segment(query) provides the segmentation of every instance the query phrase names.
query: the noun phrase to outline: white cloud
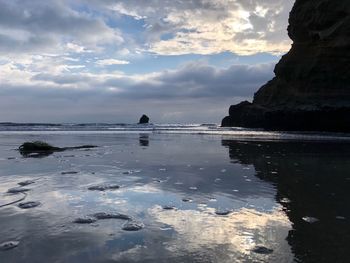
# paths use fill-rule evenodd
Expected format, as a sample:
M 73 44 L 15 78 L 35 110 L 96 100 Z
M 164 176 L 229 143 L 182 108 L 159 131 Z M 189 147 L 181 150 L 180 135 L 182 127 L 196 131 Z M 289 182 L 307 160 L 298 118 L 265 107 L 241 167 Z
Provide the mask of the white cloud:
M 85 47 L 78 45 L 74 43 L 69 42 L 69 43 L 66 44 L 67 50 L 75 53 L 91 52 L 92 52 L 91 50 L 87 50 Z
M 286 31 L 288 20 L 288 15 L 294 1 L 286 0 L 255 0 L 251 1 L 243 0 L 200 0 L 196 1 L 180 0 L 176 1 L 168 0 L 157 0 L 143 1 L 131 0 L 127 1 L 117 0 L 113 1 L 105 0 L 100 1 L 90 0 L 94 4 L 137 19 L 143 19 L 145 23 L 146 50 L 162 55 L 175 55 L 195 53 L 200 54 L 210 54 L 228 51 L 242 55 L 254 54 L 260 52 L 283 53 L 289 50 L 291 42 L 288 37 Z
M 126 65 L 130 63 L 130 62 L 125 60 L 111 59 L 100 59 L 102 60 L 97 60 L 95 63 L 100 66 L 104 66 L 117 65 Z
M 131 52 L 135 53 L 139 49 L 162 55 L 197 54 L 211 54 L 227 51 L 242 55 L 252 54 L 261 52 L 284 53 L 290 48 L 290 41 L 286 33 L 288 14 L 294 1 L 286 0 L 198 0 L 194 1 L 184 0 L 151 0 L 147 1 L 131 0 L 92 0 L 80 1 L 81 5 L 92 11 L 77 11 L 72 7 L 77 5 L 76 1 L 68 0 L 64 1 L 52 0 L 48 6 L 44 0 L 26 1 L 14 1 L 0 0 L 0 52 L 7 53 L 49 52 L 53 50 L 57 53 L 66 51 L 78 53 L 89 52 L 103 52 L 106 46 L 112 46 L 115 52 L 119 49 L 132 48 Z M 108 22 L 124 18 L 122 16 L 129 16 L 144 23 L 144 32 L 137 38 L 128 32 L 123 32 Z

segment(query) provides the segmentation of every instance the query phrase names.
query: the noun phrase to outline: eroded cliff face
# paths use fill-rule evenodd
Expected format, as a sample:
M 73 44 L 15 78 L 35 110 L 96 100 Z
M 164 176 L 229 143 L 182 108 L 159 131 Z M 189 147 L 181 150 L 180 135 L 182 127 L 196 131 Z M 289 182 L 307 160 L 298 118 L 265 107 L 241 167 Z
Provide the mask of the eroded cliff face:
M 288 33 L 293 42 L 292 48 L 279 62 L 274 69 L 275 77 L 255 93 L 253 103 L 244 102 L 230 107 L 230 116 L 223 119 L 222 126 L 262 127 L 268 129 L 295 130 L 317 130 L 350 131 L 350 0 L 297 0 L 290 14 Z

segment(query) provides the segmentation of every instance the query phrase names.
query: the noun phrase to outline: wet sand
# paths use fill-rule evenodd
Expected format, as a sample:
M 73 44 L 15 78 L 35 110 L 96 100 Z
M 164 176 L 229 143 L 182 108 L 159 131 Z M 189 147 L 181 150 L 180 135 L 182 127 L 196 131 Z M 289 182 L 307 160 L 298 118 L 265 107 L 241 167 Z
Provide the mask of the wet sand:
M 233 140 L 217 135 L 163 134 L 44 134 L 9 133 L 0 135 L 0 205 L 17 202 L 0 208 L 0 244 L 5 244 L 0 251 L 1 263 L 14 262 L 348 262 L 348 245 L 350 241 L 350 148 L 348 143 L 334 142 L 249 142 Z M 43 140 L 60 147 L 89 144 L 100 146 L 92 149 L 71 150 L 33 157 L 23 156 L 15 149 L 25 141 Z M 25 188 L 26 192 L 6 193 L 11 188 Z

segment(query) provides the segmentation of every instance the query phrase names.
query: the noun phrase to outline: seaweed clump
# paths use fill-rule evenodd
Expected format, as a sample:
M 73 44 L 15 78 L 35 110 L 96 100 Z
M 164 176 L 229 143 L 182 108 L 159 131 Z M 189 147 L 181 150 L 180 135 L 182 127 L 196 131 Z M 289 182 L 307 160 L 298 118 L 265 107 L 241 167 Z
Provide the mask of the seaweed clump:
M 35 141 L 33 142 L 26 142 L 22 144 L 19 148 L 20 151 L 27 152 L 36 152 L 59 151 L 62 149 L 58 147 L 55 147 L 45 142 L 41 141 Z
M 21 145 L 18 149 L 23 156 L 28 157 L 44 157 L 49 155 L 55 152 L 61 152 L 66 150 L 77 149 L 88 149 L 97 147 L 98 146 L 90 145 L 86 145 L 70 147 L 56 147 L 42 141 L 35 141 L 31 142 L 26 142 Z

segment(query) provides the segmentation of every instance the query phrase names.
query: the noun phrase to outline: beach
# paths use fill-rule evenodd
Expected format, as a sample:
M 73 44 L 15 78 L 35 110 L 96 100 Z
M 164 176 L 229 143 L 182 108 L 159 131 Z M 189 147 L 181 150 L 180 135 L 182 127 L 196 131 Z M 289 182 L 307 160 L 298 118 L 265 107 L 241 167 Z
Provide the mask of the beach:
M 102 126 L 40 126 L 36 125 L 24 127 L 8 125 L 0 133 L 0 191 L 1 195 L 0 212 L 0 243 L 12 241 L 19 242 L 14 248 L 0 251 L 1 262 L 235 262 L 345 262 L 348 254 L 347 245 L 350 241 L 350 195 L 348 190 L 350 185 L 350 142 L 346 135 L 321 134 L 269 133 L 250 130 L 221 129 L 215 125 L 164 126 L 126 126 L 120 125 Z M 56 146 L 63 147 L 82 145 L 96 145 L 96 148 L 70 150 L 42 155 L 23 156 L 17 149 L 24 141 L 44 141 Z M 24 208 L 18 205 L 25 202 L 36 202 L 36 207 Z M 109 213 L 120 217 L 103 218 L 95 213 Z M 8 189 L 25 188 L 25 192 L 7 193 Z M 19 186 L 20 182 L 28 182 L 26 186 Z M 91 222 L 80 221 L 88 218 Z

